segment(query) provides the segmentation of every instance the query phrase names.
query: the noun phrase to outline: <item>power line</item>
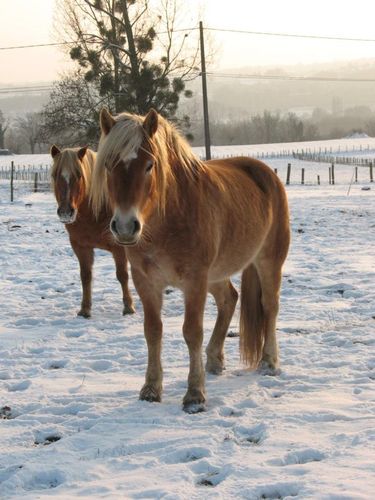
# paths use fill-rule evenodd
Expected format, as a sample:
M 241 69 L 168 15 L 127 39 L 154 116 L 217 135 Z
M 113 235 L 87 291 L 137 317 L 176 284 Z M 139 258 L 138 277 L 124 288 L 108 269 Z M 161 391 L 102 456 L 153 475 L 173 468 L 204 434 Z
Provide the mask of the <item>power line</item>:
M 28 45 L 14 46 L 10 46 L 0 47 L 0 50 L 12 50 L 30 48 L 34 48 L 45 47 L 54 46 L 67 45 L 75 42 L 61 42 L 59 43 L 50 43 L 40 44 Z
M 230 33 L 255 35 L 258 36 L 265 36 L 297 38 L 325 40 L 339 41 L 366 42 L 375 43 L 375 39 L 367 38 L 346 37 L 317 35 L 311 34 L 306 35 L 295 33 L 271 32 L 267 32 L 244 30 L 227 29 L 223 28 L 205 27 L 204 30 L 209 31 L 225 32 Z M 47 47 L 54 46 L 69 45 L 78 42 L 70 41 L 68 42 L 50 43 L 13 46 L 0 47 L 0 50 L 12 50 L 32 48 Z M 188 28 L 183 28 L 170 31 L 173 33 L 193 31 L 198 29 L 198 27 L 192 27 Z M 157 32 L 156 35 L 166 34 L 171 32 L 165 31 L 161 32 Z M 85 42 L 94 44 L 99 43 L 96 41 L 87 41 Z
M 9 94 L 22 93 L 27 94 L 33 92 L 44 92 L 51 91 L 54 89 L 50 86 L 31 86 L 29 87 L 9 87 L 1 88 L 0 86 L 0 94 Z
M 249 31 L 245 30 L 239 30 L 220 28 L 215 28 L 205 27 L 205 30 L 211 31 L 226 32 L 231 33 L 244 34 L 264 36 L 289 37 L 296 38 L 319 39 L 326 40 L 345 41 L 366 42 L 375 42 L 375 39 L 365 38 L 345 37 L 316 35 L 310 34 L 306 35 L 294 33 L 270 32 Z
M 79 42 L 77 41 L 70 41 L 66 42 L 52 43 L 34 44 L 15 46 L 8 46 L 0 47 L 0 50 L 12 50 L 23 49 L 34 48 L 47 47 L 56 46 L 69 45 L 74 44 Z M 183 28 L 169 31 L 157 32 L 156 35 L 168 34 L 169 33 L 186 32 L 198 30 L 197 26 L 192 28 Z M 85 43 L 92 44 L 97 44 L 101 42 L 95 41 L 86 40 Z
M 206 74 L 209 76 L 222 78 L 243 79 L 266 80 L 289 80 L 302 81 L 331 82 L 361 82 L 359 83 L 367 82 L 374 83 L 375 79 L 365 78 L 349 78 L 327 77 L 306 77 L 302 76 L 282 75 L 268 75 L 246 74 L 229 74 L 221 73 L 207 72 Z

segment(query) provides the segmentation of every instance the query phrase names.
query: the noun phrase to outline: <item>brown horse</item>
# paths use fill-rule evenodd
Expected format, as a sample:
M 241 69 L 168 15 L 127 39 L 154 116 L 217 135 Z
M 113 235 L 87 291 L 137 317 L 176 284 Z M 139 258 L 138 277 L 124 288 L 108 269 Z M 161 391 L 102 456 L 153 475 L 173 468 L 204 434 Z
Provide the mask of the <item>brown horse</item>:
M 98 248 L 106 250 L 112 253 L 116 267 L 116 275 L 121 285 L 123 294 L 123 314 L 134 313 L 133 301 L 128 288 L 127 260 L 124 248 L 117 244 L 108 228 L 112 215 L 109 207 L 104 205 L 96 218 L 93 214 L 89 201 L 92 173 L 96 154 L 86 147 L 74 149 L 65 149 L 61 150 L 53 144 L 51 151 L 53 162 L 51 173 L 54 191 L 58 205 L 57 214 L 65 226 L 69 235 L 71 246 L 79 261 L 83 295 L 80 310 L 77 315 L 89 318 L 91 314 L 91 298 L 92 270 L 94 259 L 94 249 Z
M 145 383 L 140 393 L 140 399 L 160 402 L 162 390 L 161 346 L 162 334 L 161 313 L 163 290 L 168 284 L 183 290 L 185 305 L 183 334 L 189 350 L 190 362 L 188 389 L 183 401 L 184 410 L 190 412 L 205 410 L 205 378 L 202 360 L 203 317 L 207 292 L 212 293 L 217 304 L 218 314 L 213 333 L 207 347 L 207 372 L 220 373 L 224 367 L 224 341 L 235 307 L 238 295 L 228 278 L 242 270 L 240 326 L 240 347 L 242 358 L 249 366 L 256 367 L 262 364 L 274 370 L 278 367 L 278 350 L 275 331 L 276 316 L 278 312 L 282 265 L 287 255 L 290 239 L 288 205 L 284 188 L 275 173 L 262 162 L 248 158 L 235 158 L 202 162 L 192 153 L 191 148 L 171 124 L 151 109 L 145 118 L 124 113 L 113 118 L 104 108 L 100 118 L 102 134 L 93 178 L 92 195 L 94 212 L 98 213 L 108 197 L 113 209 L 111 231 L 119 243 L 127 247 L 134 283 L 143 303 L 145 335 L 148 347 L 148 364 Z

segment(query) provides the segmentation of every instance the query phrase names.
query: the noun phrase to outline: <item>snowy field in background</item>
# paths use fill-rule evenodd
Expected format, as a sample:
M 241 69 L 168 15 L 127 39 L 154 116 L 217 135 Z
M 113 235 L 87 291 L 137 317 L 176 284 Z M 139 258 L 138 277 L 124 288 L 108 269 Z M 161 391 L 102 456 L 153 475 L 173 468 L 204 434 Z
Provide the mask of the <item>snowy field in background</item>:
M 330 140 L 287 143 L 264 144 L 258 145 L 248 145 L 212 146 L 212 157 L 249 156 L 276 155 L 282 153 L 285 155 L 288 152 L 312 152 L 326 154 L 335 154 L 345 156 L 357 156 L 375 158 L 375 138 L 371 137 L 354 137 L 349 138 Z M 0 156 L 0 167 L 5 166 L 10 166 L 10 163 L 13 159 L 15 166 L 41 165 L 45 166 L 51 163 L 50 155 L 46 154 L 36 154 L 32 155 L 16 155 Z M 193 149 L 196 154 L 204 159 L 205 156 L 205 147 L 194 147 Z
M 143 333 L 141 305 L 132 285 L 137 311 L 133 317 L 121 317 L 121 294 L 110 255 L 97 250 L 96 256 L 92 319 L 76 318 L 81 295 L 78 268 L 63 227 L 57 219 L 55 201 L 50 193 L 28 193 L 22 184 L 16 184 L 15 204 L 9 205 L 9 181 L 0 181 L 0 294 L 0 407 L 5 419 L 0 421 L 0 498 L 72 498 L 229 499 L 373 499 L 375 488 L 375 419 L 374 394 L 375 372 L 375 186 L 368 183 L 368 171 L 360 171 L 358 184 L 354 184 L 346 196 L 354 168 L 336 166 L 337 185 L 328 187 L 328 166 L 293 161 L 291 186 L 287 188 L 291 211 L 292 243 L 284 274 L 278 330 L 282 372 L 276 378 L 244 370 L 239 361 L 238 338 L 226 339 L 227 370 L 222 377 L 207 376 L 208 412 L 190 416 L 180 410 L 188 369 L 188 353 L 181 332 L 183 308 L 181 293 L 172 288 L 164 300 L 164 399 L 160 405 L 137 401 L 144 376 L 147 354 Z M 213 327 L 216 311 L 212 298 L 208 298 L 205 317 L 205 345 Z M 302 166 L 306 169 L 306 179 L 313 183 L 321 169 L 325 185 L 298 186 Z M 268 161 L 284 179 L 286 161 Z M 238 330 L 238 309 L 229 331 Z M 32 160 L 38 164 L 45 161 L 36 155 Z

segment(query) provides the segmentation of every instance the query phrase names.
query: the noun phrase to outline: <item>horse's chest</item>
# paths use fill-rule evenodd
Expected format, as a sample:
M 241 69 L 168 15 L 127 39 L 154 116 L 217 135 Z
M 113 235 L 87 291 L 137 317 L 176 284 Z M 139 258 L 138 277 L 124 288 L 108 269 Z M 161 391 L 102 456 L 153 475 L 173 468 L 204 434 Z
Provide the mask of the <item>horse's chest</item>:
M 164 285 L 170 285 L 178 287 L 183 280 L 183 269 L 167 255 L 160 252 L 144 252 L 137 249 L 130 249 L 128 255 L 131 266 L 136 268 L 141 271 L 144 276 L 148 279 L 163 282 Z

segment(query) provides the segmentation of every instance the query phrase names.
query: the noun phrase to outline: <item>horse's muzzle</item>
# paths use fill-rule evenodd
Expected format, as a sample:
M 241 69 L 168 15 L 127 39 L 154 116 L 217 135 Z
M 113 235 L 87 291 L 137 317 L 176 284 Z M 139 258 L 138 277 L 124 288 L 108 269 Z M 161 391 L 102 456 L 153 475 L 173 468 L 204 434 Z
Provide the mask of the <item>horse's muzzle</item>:
M 57 212 L 60 222 L 61 222 L 65 224 L 70 224 L 75 222 L 77 214 L 77 210 L 71 207 L 67 209 L 63 209 L 60 207 L 58 207 Z
M 121 218 L 114 216 L 111 221 L 110 225 L 110 229 L 116 240 L 119 244 L 124 245 L 135 245 L 139 240 L 141 233 L 142 227 L 140 222 L 137 218 L 133 216 L 126 220 L 121 220 Z

